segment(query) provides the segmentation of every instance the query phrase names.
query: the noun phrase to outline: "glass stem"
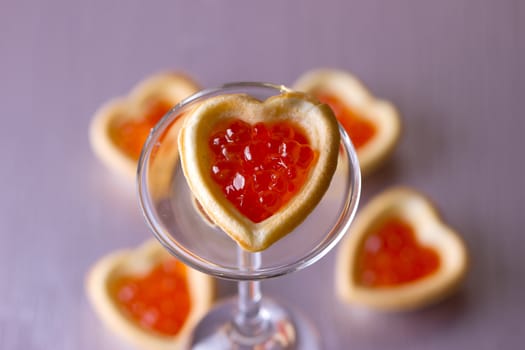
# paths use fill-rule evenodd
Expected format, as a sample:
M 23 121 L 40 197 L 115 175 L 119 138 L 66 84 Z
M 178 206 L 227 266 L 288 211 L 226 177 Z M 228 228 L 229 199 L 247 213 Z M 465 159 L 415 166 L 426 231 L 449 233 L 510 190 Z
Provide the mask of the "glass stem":
M 254 337 L 261 336 L 268 331 L 269 324 L 267 319 L 262 312 L 261 307 L 261 302 L 262 296 L 260 286 L 260 281 L 238 281 L 238 310 L 235 319 L 235 327 L 241 336 L 250 337 Z M 237 249 L 237 256 L 239 268 L 245 270 L 256 270 L 261 265 L 261 253 L 250 253 L 239 247 Z

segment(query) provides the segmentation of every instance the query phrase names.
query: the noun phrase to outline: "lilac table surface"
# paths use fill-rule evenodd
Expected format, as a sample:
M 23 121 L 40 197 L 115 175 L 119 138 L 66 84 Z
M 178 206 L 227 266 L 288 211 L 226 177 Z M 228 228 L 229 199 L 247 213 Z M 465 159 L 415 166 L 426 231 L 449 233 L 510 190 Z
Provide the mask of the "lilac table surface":
M 461 291 L 442 303 L 417 312 L 385 315 L 342 304 L 333 294 L 334 250 L 318 263 L 302 271 L 263 283 L 263 291 L 301 310 L 318 327 L 325 349 L 470 349 L 523 348 L 525 340 L 525 206 L 523 138 L 525 128 L 525 3 L 518 1 L 318 1 L 88 1 L 0 1 L 0 162 L 0 349 L 130 349 L 102 326 L 86 299 L 83 282 L 87 269 L 101 256 L 115 249 L 134 246 L 151 237 L 139 212 L 134 187 L 125 185 L 105 168 L 90 150 L 87 131 L 93 112 L 107 99 L 124 94 L 138 81 L 152 73 L 168 69 L 185 71 L 206 87 L 237 80 L 261 80 L 290 84 L 304 71 L 320 67 L 335 67 L 350 70 L 377 95 L 392 101 L 400 110 L 404 127 L 402 139 L 392 158 L 377 172 L 364 180 L 362 204 L 387 187 L 399 184 L 412 186 L 432 197 L 448 223 L 460 232 L 469 247 L 472 265 Z M 219 298 L 234 294 L 233 283 L 219 282 Z

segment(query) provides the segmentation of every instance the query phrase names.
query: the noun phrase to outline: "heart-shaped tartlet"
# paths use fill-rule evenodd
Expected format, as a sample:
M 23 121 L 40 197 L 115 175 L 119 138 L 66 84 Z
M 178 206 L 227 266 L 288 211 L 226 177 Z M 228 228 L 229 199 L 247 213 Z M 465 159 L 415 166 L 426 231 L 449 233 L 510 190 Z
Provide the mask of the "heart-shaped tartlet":
M 465 246 L 457 234 L 442 222 L 430 201 L 417 192 L 406 188 L 394 188 L 379 195 L 360 210 L 338 252 L 336 272 L 336 285 L 338 293 L 344 301 L 361 304 L 374 308 L 385 310 L 408 310 L 424 306 L 442 299 L 456 288 L 465 275 L 467 267 L 467 255 Z
M 336 168 L 340 140 L 337 122 L 330 108 L 305 94 L 288 92 L 272 97 L 262 102 L 244 94 L 230 94 L 214 97 L 204 101 L 186 117 L 184 125 L 179 135 L 179 148 L 183 170 L 191 190 L 213 222 L 234 239 L 240 246 L 249 251 L 261 251 L 294 229 L 312 211 L 326 191 Z
M 167 253 L 158 242 L 151 240 L 132 252 L 127 250 L 115 252 L 98 261 L 89 272 L 86 283 L 87 294 L 96 312 L 110 329 L 123 339 L 143 349 L 182 349 L 187 345 L 191 331 L 200 318 L 206 313 L 212 302 L 213 292 L 213 281 L 210 277 L 187 267 Z
M 295 82 L 294 87 L 297 91 L 302 91 L 312 94 L 322 102 L 327 103 L 333 110 L 340 123 L 344 126 L 354 145 L 360 164 L 362 174 L 366 175 L 379 166 L 393 150 L 400 134 L 400 118 L 393 105 L 385 101 L 377 99 L 371 95 L 365 87 L 353 76 L 345 71 L 330 69 L 320 69 L 306 72 Z
M 90 127 L 90 141 L 95 154 L 110 168 L 131 179 L 135 179 L 136 175 L 137 162 L 143 145 L 151 129 L 171 108 L 183 99 L 199 90 L 197 86 L 192 80 L 181 74 L 171 73 L 161 73 L 150 77 L 138 84 L 127 97 L 113 99 L 102 106 L 95 114 Z

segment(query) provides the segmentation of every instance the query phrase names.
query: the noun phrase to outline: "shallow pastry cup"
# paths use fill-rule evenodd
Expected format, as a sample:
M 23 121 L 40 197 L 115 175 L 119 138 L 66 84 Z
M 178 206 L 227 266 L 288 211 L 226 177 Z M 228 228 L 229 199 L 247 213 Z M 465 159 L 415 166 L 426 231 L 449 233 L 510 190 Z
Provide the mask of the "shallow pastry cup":
M 306 72 L 294 83 L 293 88 L 299 91 L 303 91 L 314 95 L 322 93 L 335 97 L 341 101 L 359 117 L 371 122 L 375 126 L 376 131 L 373 137 L 356 151 L 360 164 L 362 175 L 369 174 L 379 166 L 392 152 L 399 139 L 401 128 L 400 118 L 398 112 L 392 104 L 386 101 L 375 98 L 360 81 L 348 72 L 334 69 L 319 69 Z
M 336 265 L 336 290 L 341 300 L 353 304 L 361 304 L 375 309 L 389 311 L 402 311 L 416 309 L 437 302 L 455 290 L 463 279 L 467 270 L 467 252 L 464 244 L 455 231 L 443 223 L 432 203 L 425 197 L 414 190 L 408 188 L 398 187 L 386 191 L 371 200 L 357 215 L 346 238 L 339 247 Z M 369 232 L 380 226 L 386 221 L 393 218 L 398 218 L 408 223 L 413 229 L 419 244 L 434 249 L 438 255 L 440 260 L 439 269 L 430 275 L 414 281 L 391 287 L 367 287 L 358 283 L 356 276 L 356 261 L 364 240 Z
M 332 112 L 327 106 L 304 94 L 293 92 L 274 96 L 262 102 L 243 94 L 230 94 L 214 97 L 204 102 L 186 117 L 184 126 L 179 135 L 179 145 L 182 167 L 190 189 L 212 221 L 230 236 L 244 249 L 250 251 L 262 251 L 291 231 L 302 222 L 318 203 L 326 191 L 336 168 L 340 138 L 337 122 Z M 294 197 L 274 214 L 261 222 L 254 223 L 237 210 L 225 196 L 220 188 L 212 179 L 210 170 L 212 160 L 208 144 L 209 137 L 216 125 L 232 118 L 240 119 L 252 125 L 258 122 L 270 123 L 280 121 L 290 122 L 301 130 L 309 140 L 310 146 L 318 155 L 303 186 Z
M 126 276 L 138 276 L 146 274 L 155 266 L 164 260 L 173 258 L 157 241 L 151 240 L 134 250 L 124 250 L 111 253 L 100 260 L 92 267 L 87 276 L 86 283 L 86 292 L 96 312 L 109 329 L 121 338 L 140 348 L 150 350 L 158 350 L 181 349 L 186 348 L 192 331 L 195 325 L 208 310 L 212 303 L 214 291 L 213 279 L 209 276 L 187 267 L 187 281 L 191 298 L 191 311 L 181 330 L 174 336 L 167 336 L 147 330 L 141 327 L 133 320 L 121 311 L 111 292 L 115 282 L 120 278 Z
M 106 103 L 97 110 L 91 122 L 89 131 L 90 143 L 94 152 L 106 166 L 122 176 L 134 181 L 136 177 L 137 165 L 138 161 L 121 150 L 112 139 L 110 135 L 112 126 L 121 121 L 138 119 L 145 111 L 147 102 L 154 99 L 170 102 L 174 106 L 183 99 L 198 91 L 199 87 L 187 76 L 177 73 L 167 72 L 154 75 L 142 81 L 126 96 L 113 99 Z

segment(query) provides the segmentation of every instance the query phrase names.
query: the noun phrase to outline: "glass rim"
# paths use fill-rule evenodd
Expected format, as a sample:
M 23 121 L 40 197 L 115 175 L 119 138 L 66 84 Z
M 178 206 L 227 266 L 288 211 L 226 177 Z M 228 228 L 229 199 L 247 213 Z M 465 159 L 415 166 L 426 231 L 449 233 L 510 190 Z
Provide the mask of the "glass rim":
M 181 115 L 178 112 L 200 98 L 243 88 L 264 88 L 273 89 L 276 93 L 281 93 L 295 91 L 283 85 L 264 82 L 251 82 L 247 81 L 227 83 L 215 88 L 203 89 L 184 99 L 166 113 L 150 132 L 149 136 L 145 142 L 138 162 L 137 173 L 137 189 L 139 200 L 139 205 L 147 225 L 159 242 L 174 256 L 190 267 L 205 273 L 219 278 L 231 280 L 259 280 L 284 275 L 304 268 L 316 262 L 327 254 L 343 237 L 348 230 L 357 210 L 361 191 L 361 176 L 358 158 L 351 141 L 345 129 L 339 123 L 339 129 L 345 157 L 348 164 L 350 176 L 347 195 L 339 215 L 326 236 L 306 254 L 292 263 L 260 268 L 248 271 L 224 266 L 202 258 L 195 254 L 178 242 L 173 237 L 156 218 L 151 197 L 148 191 L 147 180 L 147 169 L 153 147 L 164 130 Z

